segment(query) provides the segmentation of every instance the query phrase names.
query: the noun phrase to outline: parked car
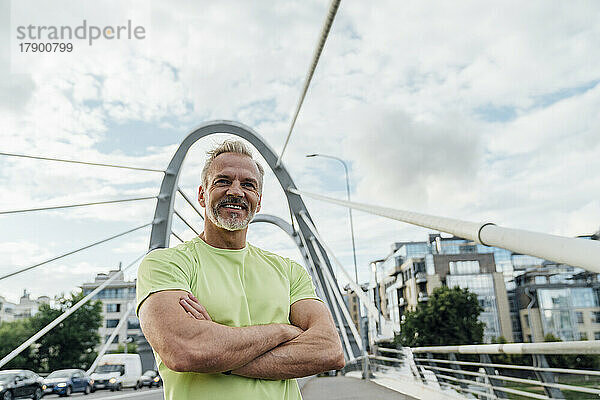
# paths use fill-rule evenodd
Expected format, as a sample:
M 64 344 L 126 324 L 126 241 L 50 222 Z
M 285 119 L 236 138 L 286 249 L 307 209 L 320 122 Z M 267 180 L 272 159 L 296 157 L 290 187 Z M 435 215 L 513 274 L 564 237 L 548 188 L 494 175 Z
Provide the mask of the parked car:
M 93 381 L 83 370 L 77 369 L 63 369 L 54 371 L 47 376 L 43 381 L 43 386 L 44 394 L 57 394 L 62 397 L 69 396 L 75 392 L 82 392 L 87 395 L 93 391 Z
M 28 370 L 4 370 L 0 372 L 0 399 L 5 400 L 9 400 L 27 398 L 38 400 L 42 398 L 43 394 L 43 388 L 42 390 L 43 379 L 33 372 Z
M 109 389 L 112 391 L 128 387 L 137 389 L 139 380 L 142 374 L 141 360 L 139 354 L 107 354 L 102 356 L 95 370 L 90 377 L 94 380 L 94 389 Z
M 159 387 L 162 386 L 162 379 L 157 371 L 153 370 L 147 370 L 140 378 L 138 382 L 138 387 L 141 388 L 147 385 L 150 389 L 153 386 Z

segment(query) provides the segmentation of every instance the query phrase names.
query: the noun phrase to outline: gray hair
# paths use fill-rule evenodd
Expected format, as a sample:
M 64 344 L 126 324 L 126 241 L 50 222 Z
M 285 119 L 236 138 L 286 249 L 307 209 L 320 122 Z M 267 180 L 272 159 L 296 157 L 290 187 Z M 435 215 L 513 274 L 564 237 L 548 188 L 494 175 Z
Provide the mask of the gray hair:
M 224 153 L 234 153 L 250 157 L 255 163 L 259 172 L 259 191 L 262 192 L 264 173 L 264 169 L 260 163 L 253 159 L 253 155 L 250 149 L 246 144 L 239 140 L 226 140 L 207 152 L 207 159 L 204 167 L 201 173 L 202 186 L 206 189 L 208 185 L 208 172 L 215 158 Z

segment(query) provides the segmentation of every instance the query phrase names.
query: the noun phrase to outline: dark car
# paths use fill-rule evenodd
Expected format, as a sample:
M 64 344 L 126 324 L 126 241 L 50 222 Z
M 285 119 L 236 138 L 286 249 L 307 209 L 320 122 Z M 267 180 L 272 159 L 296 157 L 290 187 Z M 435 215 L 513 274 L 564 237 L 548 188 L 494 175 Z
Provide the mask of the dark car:
M 43 380 L 43 389 L 45 394 L 57 394 L 62 397 L 71 395 L 71 393 L 78 392 L 82 392 L 87 395 L 93 391 L 93 381 L 83 370 L 77 369 L 64 369 L 54 371 Z
M 147 385 L 150 389 L 153 386 L 159 387 L 162 386 L 162 380 L 160 376 L 157 371 L 153 370 L 147 370 L 140 378 L 138 382 L 138 387 L 141 388 Z
M 28 398 L 37 400 L 41 399 L 43 395 L 42 384 L 43 379 L 33 372 L 28 370 L 4 370 L 0 372 L 0 400 L 8 400 Z

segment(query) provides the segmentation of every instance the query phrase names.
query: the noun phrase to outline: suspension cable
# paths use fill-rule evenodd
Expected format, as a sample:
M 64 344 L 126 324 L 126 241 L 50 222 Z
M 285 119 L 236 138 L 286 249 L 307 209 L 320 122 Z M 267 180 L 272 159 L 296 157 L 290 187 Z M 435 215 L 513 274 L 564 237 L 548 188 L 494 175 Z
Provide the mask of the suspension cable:
M 138 230 L 151 225 L 151 222 L 126 231 L 122 233 L 112 236 L 91 244 L 77 249 L 63 254 L 44 261 L 33 265 L 28 267 L 23 268 L 8 274 L 0 276 L 0 281 L 7 278 L 21 273 L 32 269 L 56 260 L 60 259 L 67 256 L 92 247 L 97 245 Z
M 108 279 L 86 296 L 59 316 L 54 320 L 35 334 L 6 356 L 0 360 L 0 368 L 6 364 L 37 340 L 48 332 L 82 306 L 110 283 L 118 278 L 120 274 L 115 274 L 110 278 Z M 147 253 L 143 253 L 131 263 L 121 270 L 124 271 L 137 263 Z
M 199 210 L 195 204 L 185 193 L 181 188 L 182 187 L 178 187 L 177 190 L 191 207 L 196 211 L 202 220 L 204 220 L 204 216 L 203 216 L 201 211 Z
M 355 341 L 357 345 L 361 351 L 363 350 L 362 341 L 359 333 L 349 313 L 348 308 L 342 298 L 340 292 L 339 288 L 337 285 L 337 281 L 334 279 L 329 270 L 326 266 L 323 255 L 316 239 L 313 235 L 310 239 L 320 261 L 324 267 L 320 269 L 324 272 L 325 280 L 329 283 L 328 287 L 330 287 L 333 291 L 333 293 L 347 322 Z
M 136 201 L 152 199 L 156 199 L 158 196 L 150 196 L 146 197 L 134 198 L 127 199 L 115 200 L 95 202 L 83 203 L 66 205 L 35 208 L 15 210 L 0 211 L 0 215 L 8 214 L 21 213 L 36 211 L 51 210 L 69 208 L 96 205 L 116 203 Z
M 0 155 L 13 157 L 17 157 L 34 159 L 72 163 L 88 165 L 109 167 L 143 171 L 158 172 L 164 173 L 165 171 L 163 170 L 146 168 L 117 165 L 113 164 L 97 163 L 81 161 L 73 160 L 62 159 L 27 155 L 21 154 L 0 152 Z
M 282 151 L 276 162 L 276 168 L 280 166 L 282 158 L 286 149 L 294 127 L 309 86 L 315 71 L 320 57 L 338 9 L 341 0 L 331 0 L 327 16 L 324 22 L 317 45 L 314 52 L 311 64 L 304 83 L 303 89 L 296 108 Z
M 349 341 L 347 332 L 344 326 L 344 321 L 340 315 L 339 308 L 347 308 L 344 302 L 344 306 L 338 303 L 338 297 L 333 295 L 335 291 L 336 295 L 339 288 L 334 288 L 326 275 L 324 271 L 328 269 L 320 253 L 320 249 L 313 235 L 310 239 L 319 260 L 320 268 L 323 272 L 325 287 L 328 293 L 332 303 L 333 313 L 338 323 L 344 345 L 346 349 L 346 353 L 348 354 L 348 359 L 353 359 L 355 355 Z M 354 324 L 351 319 L 346 321 L 349 327 Z M 358 335 L 355 338 L 356 343 L 358 343 Z
M 348 280 L 350 286 L 355 292 L 367 309 L 374 317 L 378 317 L 380 313 L 374 305 L 364 293 L 357 283 L 355 283 L 350 275 L 341 263 L 335 256 L 330 248 L 325 243 L 313 224 L 307 216 L 305 211 L 301 211 L 298 213 L 307 225 L 309 229 L 318 241 L 323 247 L 342 271 Z M 389 320 L 382 315 L 381 316 L 383 320 L 387 321 Z
M 171 234 L 176 238 L 182 243 L 184 243 L 184 241 L 180 236 L 175 233 L 176 232 L 171 231 Z
M 195 229 L 194 229 L 192 225 L 187 222 L 176 210 L 173 210 L 174 214 L 178 216 L 187 226 L 199 236 L 201 234 Z

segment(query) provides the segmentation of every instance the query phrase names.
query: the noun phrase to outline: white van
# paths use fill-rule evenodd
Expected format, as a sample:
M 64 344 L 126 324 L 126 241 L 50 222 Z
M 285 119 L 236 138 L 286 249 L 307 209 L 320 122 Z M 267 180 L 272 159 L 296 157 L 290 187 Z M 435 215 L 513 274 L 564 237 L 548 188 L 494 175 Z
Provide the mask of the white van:
M 93 389 L 110 389 L 111 391 L 118 390 L 129 387 L 136 389 L 138 388 L 138 382 L 142 374 L 142 368 L 140 356 L 137 354 L 104 354 L 100 360 L 95 370 L 90 376 L 94 380 Z

